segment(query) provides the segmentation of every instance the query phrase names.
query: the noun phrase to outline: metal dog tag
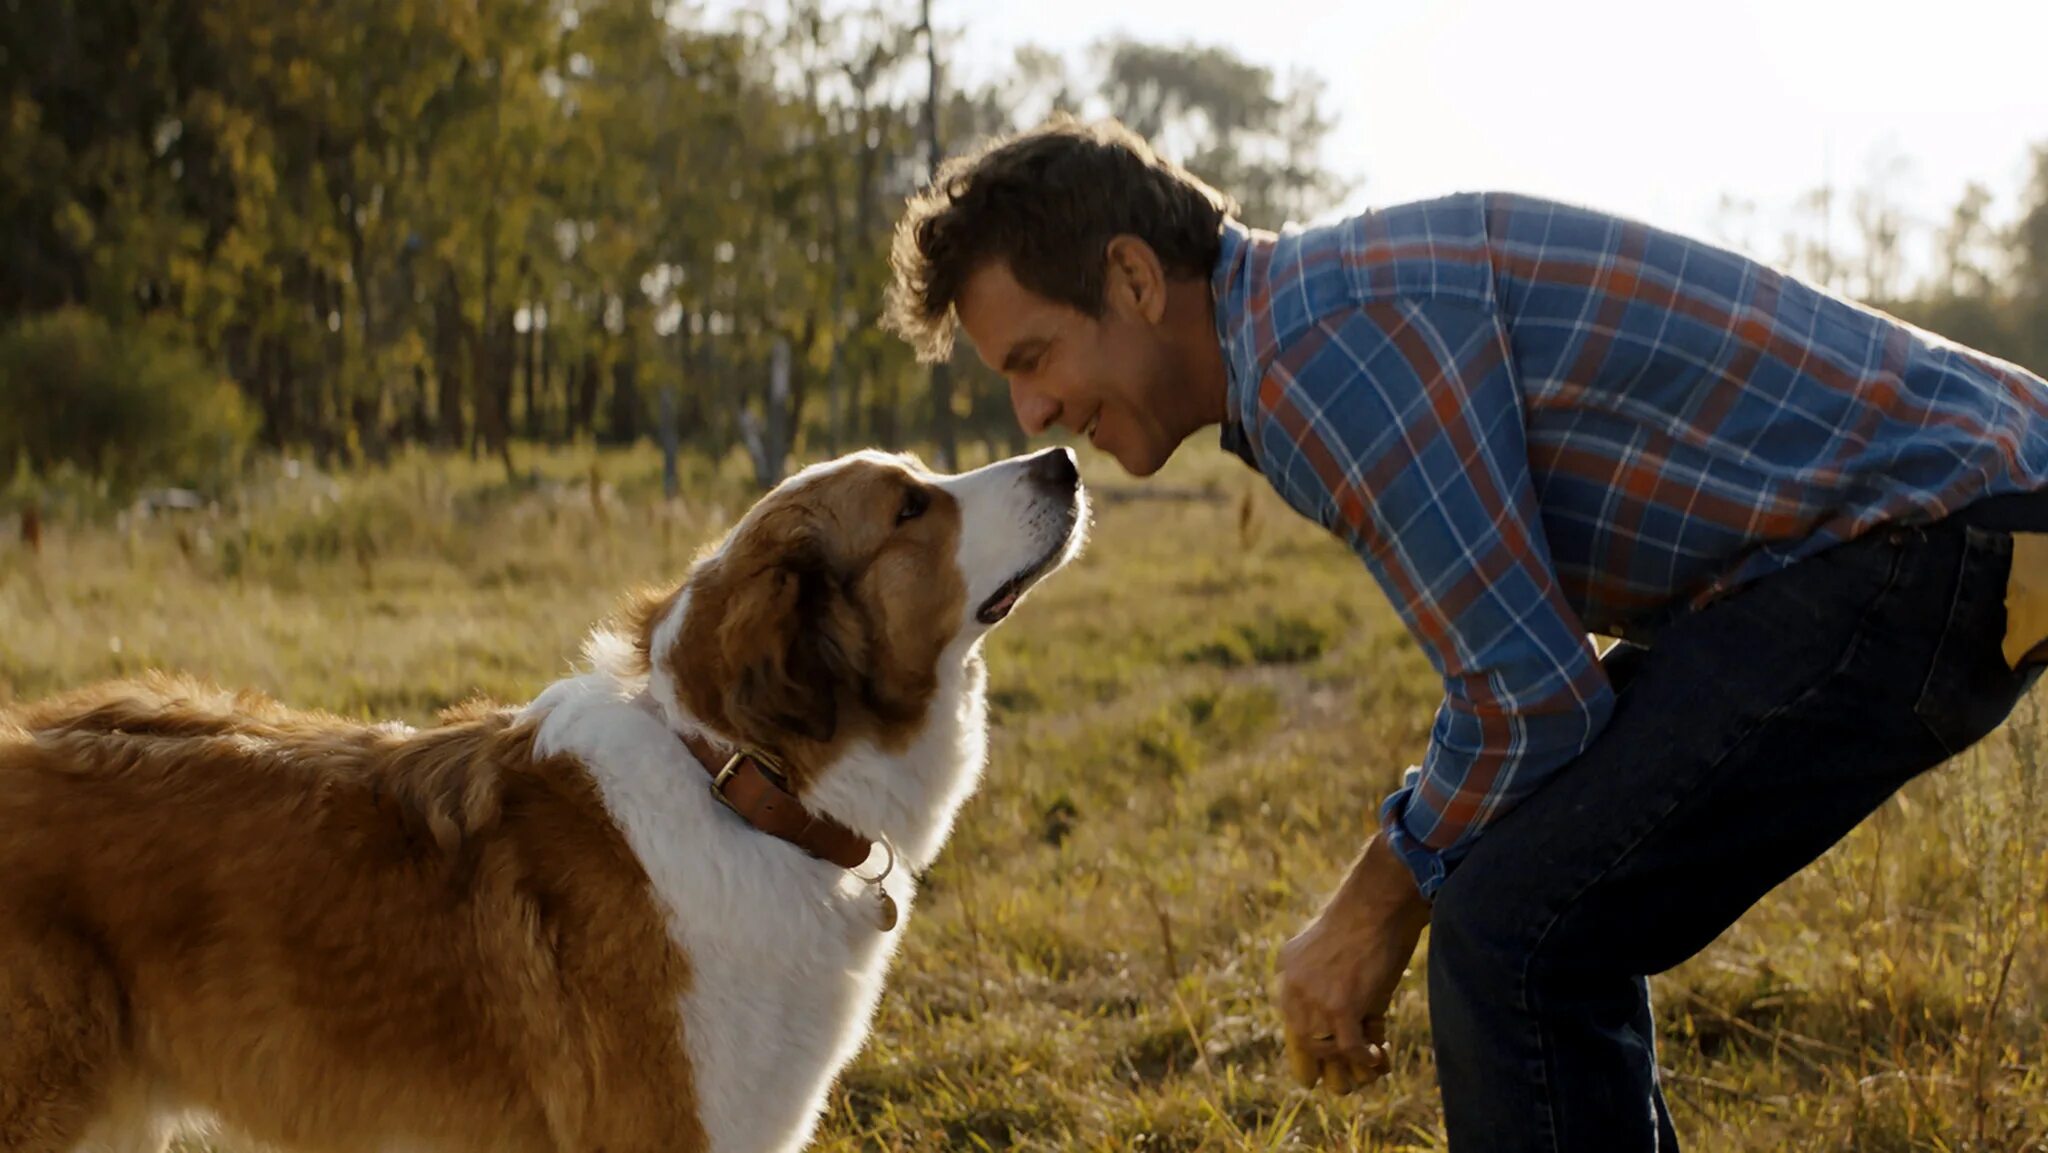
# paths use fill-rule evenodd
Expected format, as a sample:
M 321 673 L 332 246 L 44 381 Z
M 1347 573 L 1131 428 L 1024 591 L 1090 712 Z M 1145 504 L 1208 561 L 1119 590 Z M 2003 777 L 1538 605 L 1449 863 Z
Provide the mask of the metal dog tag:
M 878 926 L 880 931 L 885 934 L 893 930 L 898 922 L 898 907 L 893 898 L 879 886 L 877 886 L 878 906 Z

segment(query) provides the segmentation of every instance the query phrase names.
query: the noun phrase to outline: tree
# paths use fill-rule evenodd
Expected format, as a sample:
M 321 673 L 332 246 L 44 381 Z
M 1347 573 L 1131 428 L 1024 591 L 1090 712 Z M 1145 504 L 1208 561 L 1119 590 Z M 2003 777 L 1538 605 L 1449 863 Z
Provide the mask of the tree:
M 2035 366 L 2048 366 L 2048 142 L 2035 147 L 2032 153 L 2033 169 L 2019 219 L 2015 225 L 2010 246 L 2015 256 L 2013 323 L 2019 355 Z
M 1990 190 L 1974 180 L 1967 187 L 1938 240 L 1940 268 L 1937 292 L 1953 296 L 1990 297 L 2000 276 L 1994 231 L 1986 218 L 1992 199 Z
M 1895 185 L 1910 173 L 1910 163 L 1894 153 L 1882 153 L 1873 159 L 1870 176 L 1853 198 L 1853 214 L 1857 226 L 1861 260 L 1861 296 L 1870 301 L 1889 301 L 1898 296 L 1902 288 L 1903 259 L 1901 244 L 1907 222 L 1893 194 Z
M 994 84 L 958 86 L 941 67 L 957 35 L 905 0 L 842 9 L 816 0 L 738 7 L 719 21 L 687 7 L 630 0 L 511 0 L 489 5 L 373 0 L 282 6 L 250 0 L 23 0 L 0 10 L 0 210 L 15 224 L 0 258 L 0 323 L 75 305 L 122 334 L 149 328 L 227 373 L 259 416 L 263 439 L 332 462 L 379 459 L 404 440 L 493 454 L 513 473 L 513 436 L 633 441 L 664 411 L 677 437 L 715 454 L 741 443 L 744 418 L 784 430 L 790 452 L 935 439 L 940 463 L 952 462 L 956 437 L 1020 444 L 1001 381 L 966 354 L 926 382 L 906 347 L 878 330 L 893 213 L 946 147 L 1038 122 L 1053 109 L 1118 111 L 1244 202 L 1253 224 L 1308 216 L 1342 190 L 1316 161 L 1330 127 L 1313 77 L 1277 79 L 1220 48 L 1104 45 L 1095 74 L 1028 46 Z M 770 392 L 771 364 L 786 345 L 788 389 Z
M 1321 110 L 1324 83 L 1310 74 L 1297 74 L 1280 86 L 1269 69 L 1248 63 L 1223 47 L 1190 45 L 1170 46 L 1123 39 L 1106 41 L 1097 48 L 1104 75 L 1101 93 L 1113 116 L 1240 202 L 1246 223 L 1271 228 L 1320 213 L 1349 191 L 1347 183 L 1323 167 L 1319 153 L 1335 122 Z

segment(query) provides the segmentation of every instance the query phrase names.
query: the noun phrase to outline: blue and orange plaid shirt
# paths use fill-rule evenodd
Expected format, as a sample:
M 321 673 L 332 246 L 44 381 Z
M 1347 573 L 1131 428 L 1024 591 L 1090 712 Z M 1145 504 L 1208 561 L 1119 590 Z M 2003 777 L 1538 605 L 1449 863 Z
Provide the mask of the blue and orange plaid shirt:
M 1424 758 L 1380 809 L 1381 825 L 1430 898 L 1485 828 L 1585 749 L 1609 721 L 1614 697 L 1588 633 L 1635 640 L 1668 618 L 1886 521 L 1929 522 L 1982 496 L 2041 487 L 2048 479 L 2048 383 L 2014 366 L 1960 347 L 1725 250 L 1625 219 L 1527 197 L 1467 193 L 1375 211 L 1325 226 L 1264 234 L 1228 221 L 1212 282 L 1230 389 L 1223 443 L 1264 474 L 1293 508 L 1340 536 L 1363 561 L 1441 675 L 1445 692 Z

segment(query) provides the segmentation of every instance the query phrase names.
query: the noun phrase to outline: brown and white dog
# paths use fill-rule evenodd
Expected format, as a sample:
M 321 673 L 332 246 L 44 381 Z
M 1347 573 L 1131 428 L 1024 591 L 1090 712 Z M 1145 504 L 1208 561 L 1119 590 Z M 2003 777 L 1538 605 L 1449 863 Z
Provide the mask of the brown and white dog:
M 940 849 L 985 760 L 983 638 L 1034 584 L 1081 549 L 1088 509 L 1071 454 L 1062 448 L 947 477 L 902 458 L 865 452 L 807 469 L 769 493 L 674 589 L 641 597 L 585 647 L 593 669 L 554 683 L 523 708 L 459 710 L 428 730 L 362 723 L 162 676 L 90 688 L 0 715 L 0 1152 L 158 1153 L 188 1120 L 276 1148 L 314 1151 L 662 1153 L 794 1150 L 810 1141 L 832 1079 L 863 1043 L 900 930 L 889 910 L 910 908 L 914 876 Z M 832 863 L 752 825 L 711 784 L 731 751 L 780 767 L 781 800 L 873 852 L 867 862 Z

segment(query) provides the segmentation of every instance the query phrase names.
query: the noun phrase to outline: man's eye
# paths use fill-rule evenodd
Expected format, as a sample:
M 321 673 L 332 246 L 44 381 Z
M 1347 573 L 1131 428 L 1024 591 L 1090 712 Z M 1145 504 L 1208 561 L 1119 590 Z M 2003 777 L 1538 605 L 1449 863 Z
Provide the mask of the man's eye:
M 929 506 L 930 498 L 928 492 L 921 488 L 909 488 L 906 492 L 897 517 L 898 524 L 912 520 L 923 514 Z

